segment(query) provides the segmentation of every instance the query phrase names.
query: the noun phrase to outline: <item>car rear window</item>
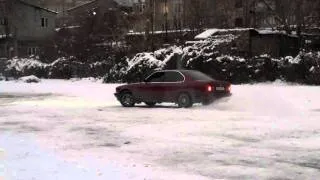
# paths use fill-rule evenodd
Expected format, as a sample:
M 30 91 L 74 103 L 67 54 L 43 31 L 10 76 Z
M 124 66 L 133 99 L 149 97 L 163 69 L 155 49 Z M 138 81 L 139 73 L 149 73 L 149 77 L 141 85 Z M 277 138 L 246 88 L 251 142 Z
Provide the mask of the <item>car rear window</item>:
M 186 74 L 194 80 L 197 81 L 212 81 L 213 79 L 209 76 L 201 72 L 197 71 L 186 71 L 185 74 Z
M 179 82 L 184 81 L 184 77 L 178 72 L 173 71 L 171 72 L 170 70 L 169 72 L 165 72 L 164 82 Z

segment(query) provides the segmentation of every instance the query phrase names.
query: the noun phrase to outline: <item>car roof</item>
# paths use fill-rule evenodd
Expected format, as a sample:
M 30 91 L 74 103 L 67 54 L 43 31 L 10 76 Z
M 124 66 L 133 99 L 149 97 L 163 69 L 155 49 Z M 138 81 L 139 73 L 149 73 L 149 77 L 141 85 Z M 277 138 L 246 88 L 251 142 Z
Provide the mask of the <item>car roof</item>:
M 160 70 L 155 72 L 177 72 L 183 74 L 181 75 L 186 75 L 191 73 L 189 72 L 200 72 L 196 70 L 191 70 L 179 69 L 175 69 L 173 70 Z
M 186 70 L 182 69 L 184 70 L 177 69 L 173 70 L 160 70 L 155 72 L 179 72 L 183 73 L 186 72 L 184 73 L 193 72 L 198 72 L 200 71 L 192 70 Z

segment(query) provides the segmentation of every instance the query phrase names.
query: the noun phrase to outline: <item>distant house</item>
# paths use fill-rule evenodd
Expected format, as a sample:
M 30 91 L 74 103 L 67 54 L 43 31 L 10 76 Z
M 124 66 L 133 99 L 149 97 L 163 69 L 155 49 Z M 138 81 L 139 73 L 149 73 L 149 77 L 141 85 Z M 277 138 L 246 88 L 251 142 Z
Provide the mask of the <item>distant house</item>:
M 0 57 L 5 57 L 10 58 L 14 56 L 19 56 L 19 57 L 35 55 L 42 55 L 44 48 L 49 46 L 54 34 L 56 12 L 28 3 L 22 0 L 2 0 L 0 6 L 1 6 L 0 13 L 0 18 L 1 22 L 0 27 Z

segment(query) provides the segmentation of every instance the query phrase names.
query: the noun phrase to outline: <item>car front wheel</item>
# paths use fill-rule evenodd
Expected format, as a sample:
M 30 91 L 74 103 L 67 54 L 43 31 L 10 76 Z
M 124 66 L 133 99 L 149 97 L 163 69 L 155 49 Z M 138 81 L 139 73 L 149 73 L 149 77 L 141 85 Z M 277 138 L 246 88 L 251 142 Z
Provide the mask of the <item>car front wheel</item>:
M 178 97 L 178 101 L 177 99 L 178 103 L 177 101 L 179 107 L 183 108 L 187 108 L 192 106 L 193 104 L 192 100 L 189 94 L 185 93 L 181 93 Z
M 120 104 L 121 102 L 122 106 L 127 107 L 133 107 L 135 105 L 135 101 L 133 95 L 129 92 L 123 92 L 122 94 L 121 92 Z

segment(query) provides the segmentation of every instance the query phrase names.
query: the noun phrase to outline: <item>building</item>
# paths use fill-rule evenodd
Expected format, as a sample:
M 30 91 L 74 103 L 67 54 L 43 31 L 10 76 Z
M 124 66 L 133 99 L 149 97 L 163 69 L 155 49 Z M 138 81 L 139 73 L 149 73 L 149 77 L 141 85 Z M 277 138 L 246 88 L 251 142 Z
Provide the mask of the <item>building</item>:
M 70 26 L 71 25 L 79 25 L 83 20 L 83 18 L 87 18 L 90 17 L 95 16 L 95 19 L 97 19 L 99 24 L 103 23 L 110 14 L 115 14 L 118 12 L 125 12 L 132 11 L 132 4 L 122 0 L 94 0 L 83 4 L 79 5 L 66 10 L 67 17 L 68 19 L 66 24 Z
M 1 0 L 0 3 L 1 8 L 0 11 L 0 17 L 1 21 L 0 30 L 0 57 L 5 57 L 9 58 L 14 56 L 18 56 L 23 57 L 23 56 L 40 55 L 44 52 L 45 47 L 50 45 L 54 36 L 55 20 L 57 13 L 48 9 L 43 8 L 36 5 L 31 4 L 22 0 Z

